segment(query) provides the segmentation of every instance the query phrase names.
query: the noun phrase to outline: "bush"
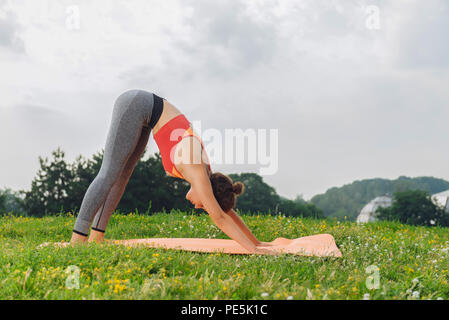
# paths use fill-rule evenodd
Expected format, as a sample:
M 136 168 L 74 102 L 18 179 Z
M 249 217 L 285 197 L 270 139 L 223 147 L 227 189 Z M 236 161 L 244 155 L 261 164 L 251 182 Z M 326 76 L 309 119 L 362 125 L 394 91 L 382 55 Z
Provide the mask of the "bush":
M 417 190 L 413 190 L 409 191 L 399 192 L 394 193 L 392 206 L 387 208 L 378 208 L 377 212 L 379 220 L 394 220 L 405 224 L 425 226 L 449 226 L 449 213 L 435 204 L 431 199 L 431 195 L 425 191 Z
M 20 213 L 24 213 L 24 206 L 22 197 L 20 197 L 19 193 L 8 188 L 7 188 L 3 190 L 0 189 L 0 214 L 9 213 L 9 212 Z

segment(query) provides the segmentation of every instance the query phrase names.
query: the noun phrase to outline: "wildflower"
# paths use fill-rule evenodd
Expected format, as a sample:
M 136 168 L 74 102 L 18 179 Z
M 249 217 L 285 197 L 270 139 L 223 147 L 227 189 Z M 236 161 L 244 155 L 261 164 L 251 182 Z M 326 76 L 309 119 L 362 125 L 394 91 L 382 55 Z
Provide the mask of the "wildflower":
M 417 291 L 413 291 L 412 294 L 412 298 L 417 299 L 419 299 L 420 295 L 421 294 Z
M 267 297 L 269 294 L 265 292 L 261 294 L 261 297 Z
M 363 300 L 370 300 L 370 295 L 371 294 L 367 293 L 365 295 L 364 293 Z
M 293 296 L 289 296 L 285 299 L 289 300 L 293 300 Z

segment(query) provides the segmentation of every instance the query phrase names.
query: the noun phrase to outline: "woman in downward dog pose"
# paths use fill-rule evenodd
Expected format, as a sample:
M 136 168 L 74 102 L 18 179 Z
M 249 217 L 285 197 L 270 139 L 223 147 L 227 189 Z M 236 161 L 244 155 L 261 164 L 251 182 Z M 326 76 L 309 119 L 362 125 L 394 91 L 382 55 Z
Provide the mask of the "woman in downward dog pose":
M 217 172 L 212 174 L 209 161 L 200 137 L 196 135 L 186 117 L 175 107 L 166 100 L 152 93 L 142 90 L 129 90 L 119 96 L 115 102 L 101 167 L 96 177 L 89 186 L 83 199 L 70 242 L 72 244 L 86 242 L 102 242 L 107 224 L 121 198 L 130 177 L 147 144 L 151 131 L 160 151 L 164 168 L 168 175 L 187 180 L 191 185 L 186 197 L 195 207 L 204 209 L 219 228 L 233 240 L 252 253 L 275 254 L 269 247 L 273 244 L 259 241 L 233 210 L 238 195 L 242 193 L 244 187 L 241 182 L 233 183 L 229 177 Z M 88 233 L 91 227 L 89 239 Z

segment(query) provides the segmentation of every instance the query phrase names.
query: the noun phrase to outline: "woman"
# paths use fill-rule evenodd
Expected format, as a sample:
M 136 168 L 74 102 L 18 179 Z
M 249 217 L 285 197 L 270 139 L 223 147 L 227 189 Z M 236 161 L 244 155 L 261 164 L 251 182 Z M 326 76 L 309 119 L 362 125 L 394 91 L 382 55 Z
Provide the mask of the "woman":
M 195 134 L 185 116 L 175 107 L 166 100 L 152 93 L 142 90 L 130 90 L 119 96 L 115 102 L 101 167 L 96 177 L 88 188 L 81 205 L 71 239 L 71 244 L 89 241 L 102 242 L 107 224 L 121 198 L 130 177 L 147 144 L 151 131 L 160 151 L 164 168 L 168 175 L 187 180 L 191 186 L 185 198 L 197 208 L 203 208 L 222 231 L 252 253 L 273 253 L 265 247 L 273 244 L 257 240 L 233 209 L 237 196 L 243 192 L 243 184 L 239 182 L 233 184 L 230 178 L 220 173 L 212 173 L 209 162 L 200 137 Z M 92 229 L 88 240 L 89 227 Z

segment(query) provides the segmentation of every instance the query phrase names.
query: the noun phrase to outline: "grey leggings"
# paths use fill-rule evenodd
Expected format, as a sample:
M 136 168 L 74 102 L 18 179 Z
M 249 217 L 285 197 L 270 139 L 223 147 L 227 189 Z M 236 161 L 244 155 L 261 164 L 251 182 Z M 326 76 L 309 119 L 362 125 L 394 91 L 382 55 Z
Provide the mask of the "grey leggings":
M 155 100 L 161 102 L 161 98 L 149 92 L 141 90 L 129 90 L 120 95 L 115 102 L 112 115 L 112 119 L 107 137 L 101 168 L 87 190 L 82 202 L 79 213 L 73 231 L 86 237 L 90 227 L 94 230 L 104 232 L 111 216 L 119 202 L 123 194 L 130 177 L 146 146 L 155 120 L 153 114 Z M 157 117 L 160 117 L 161 109 L 159 109 Z M 95 216 L 95 221 L 91 224 Z

